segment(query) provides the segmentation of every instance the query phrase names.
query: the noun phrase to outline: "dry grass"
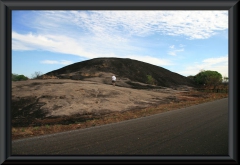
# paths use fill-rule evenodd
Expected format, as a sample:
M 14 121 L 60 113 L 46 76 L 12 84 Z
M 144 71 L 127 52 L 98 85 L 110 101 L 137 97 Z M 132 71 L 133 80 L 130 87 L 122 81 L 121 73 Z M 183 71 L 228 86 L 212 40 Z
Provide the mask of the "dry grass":
M 60 132 L 66 131 L 86 128 L 91 127 L 107 124 L 114 123 L 126 120 L 138 118 L 147 116 L 164 112 L 177 109 L 199 104 L 219 99 L 228 97 L 228 93 L 210 93 L 195 91 L 190 91 L 192 92 L 187 92 L 179 94 L 175 97 L 175 99 L 169 102 L 162 104 L 142 109 L 136 109 L 128 111 L 121 112 L 117 112 L 103 115 L 99 118 L 95 118 L 84 122 L 77 122 L 73 124 L 65 125 L 59 125 L 61 124 L 53 125 L 47 125 L 31 127 L 13 127 L 12 130 L 12 140 L 29 137 Z

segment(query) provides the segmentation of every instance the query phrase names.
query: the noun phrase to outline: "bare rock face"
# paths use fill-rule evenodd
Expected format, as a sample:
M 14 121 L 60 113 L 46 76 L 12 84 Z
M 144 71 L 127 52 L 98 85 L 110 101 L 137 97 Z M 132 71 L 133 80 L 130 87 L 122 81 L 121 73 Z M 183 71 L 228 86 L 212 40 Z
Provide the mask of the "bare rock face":
M 186 87 L 180 90 L 175 90 L 171 88 L 166 88 L 146 90 L 135 89 L 117 86 L 108 85 L 97 82 L 90 81 L 54 79 L 49 79 L 47 80 L 32 80 L 12 82 L 12 95 L 11 112 L 13 121 L 17 122 L 21 120 L 21 123 L 28 123 L 34 120 L 48 118 L 79 115 L 78 116 L 89 114 L 98 115 L 119 111 L 125 111 L 133 109 L 138 109 L 157 104 L 165 103 L 169 98 L 182 91 L 190 88 Z

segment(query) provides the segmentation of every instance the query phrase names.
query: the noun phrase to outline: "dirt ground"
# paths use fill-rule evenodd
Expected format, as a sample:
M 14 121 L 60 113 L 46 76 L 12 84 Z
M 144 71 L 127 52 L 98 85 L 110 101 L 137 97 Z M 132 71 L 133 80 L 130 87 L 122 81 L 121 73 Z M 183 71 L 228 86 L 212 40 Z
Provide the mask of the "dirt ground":
M 46 80 L 32 80 L 12 82 L 12 101 L 11 105 L 12 123 L 13 126 L 18 126 L 41 125 L 43 120 L 48 120 L 49 122 L 54 119 L 55 122 L 57 118 L 64 117 L 66 118 L 63 120 L 70 120 L 70 118 L 78 118 L 78 120 L 84 120 L 84 116 L 88 115 L 92 115 L 96 116 L 110 113 L 130 110 L 135 109 L 139 109 L 154 105 L 158 105 L 163 103 L 167 103 L 177 99 L 180 93 L 187 92 L 193 88 L 186 86 L 180 86 L 173 89 L 169 88 L 143 89 L 133 89 L 123 85 L 122 81 L 118 81 L 115 87 L 110 84 L 103 84 L 95 80 L 87 81 L 63 79 L 48 79 Z

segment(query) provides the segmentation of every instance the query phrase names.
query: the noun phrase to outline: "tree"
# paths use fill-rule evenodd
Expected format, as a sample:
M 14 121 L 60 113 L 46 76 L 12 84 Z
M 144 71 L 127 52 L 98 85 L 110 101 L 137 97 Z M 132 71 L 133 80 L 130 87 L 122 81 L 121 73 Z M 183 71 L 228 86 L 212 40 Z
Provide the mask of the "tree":
M 12 81 L 17 81 L 28 80 L 29 78 L 23 75 L 13 74 L 12 75 Z
M 32 79 L 37 79 L 41 77 L 42 74 L 39 70 L 38 72 L 34 72 L 34 74 L 32 74 Z
M 214 87 L 214 90 L 216 86 L 222 82 L 222 75 L 216 71 L 212 71 L 208 70 L 207 71 L 203 70 L 201 71 L 194 77 L 194 80 L 197 84 L 201 85 L 212 86 Z

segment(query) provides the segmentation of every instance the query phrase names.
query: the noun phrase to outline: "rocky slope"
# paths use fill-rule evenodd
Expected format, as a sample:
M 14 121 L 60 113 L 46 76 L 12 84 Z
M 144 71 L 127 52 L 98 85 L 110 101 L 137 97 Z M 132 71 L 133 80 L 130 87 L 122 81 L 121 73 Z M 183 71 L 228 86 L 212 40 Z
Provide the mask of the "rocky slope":
M 135 89 L 109 85 L 91 81 L 87 81 L 63 79 L 51 79 L 46 80 L 32 80 L 12 82 L 12 99 L 11 106 L 12 126 L 20 126 L 35 125 L 43 120 L 49 120 L 67 116 L 76 119 L 76 117 L 81 119 L 86 115 L 97 116 L 113 112 L 120 112 L 134 109 L 138 109 L 170 102 L 177 98 L 178 93 L 192 89 L 183 85 L 182 88 L 174 89 L 170 88 L 152 89 Z

